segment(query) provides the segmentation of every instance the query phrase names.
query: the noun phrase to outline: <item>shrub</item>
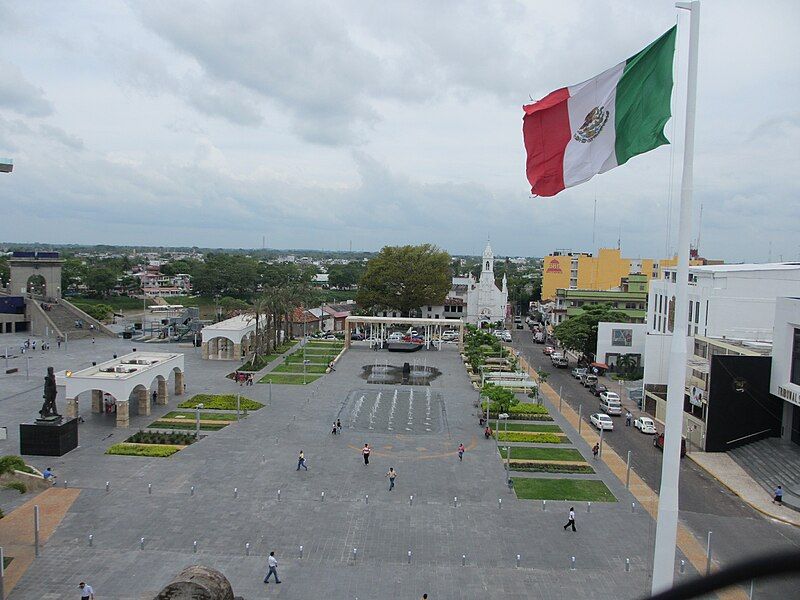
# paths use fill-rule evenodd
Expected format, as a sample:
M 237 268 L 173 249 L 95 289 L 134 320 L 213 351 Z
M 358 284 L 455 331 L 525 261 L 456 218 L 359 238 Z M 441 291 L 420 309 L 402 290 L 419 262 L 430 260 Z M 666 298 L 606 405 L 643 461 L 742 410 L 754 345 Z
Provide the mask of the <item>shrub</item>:
M 152 457 L 168 457 L 180 450 L 178 446 L 168 445 L 140 444 L 114 444 L 106 450 L 106 454 L 113 455 L 137 456 Z
M 506 432 L 500 431 L 496 433 L 498 441 L 515 442 L 546 443 L 554 443 L 552 444 L 564 443 L 565 438 L 561 436 L 551 433 L 525 432 Z
M 489 399 L 490 403 L 490 410 L 494 409 L 497 412 L 510 412 L 519 402 L 514 393 L 502 387 L 492 384 L 485 384 L 481 390 L 481 395 Z
M 8 473 L 13 473 L 15 470 L 29 473 L 33 473 L 33 469 L 27 466 L 24 461 L 20 456 L 12 455 L 8 455 L 0 458 L 0 475 Z
M 17 490 L 21 494 L 27 493 L 27 487 L 25 483 L 20 481 L 13 481 L 6 483 L 3 487 L 7 489 L 12 489 Z
M 512 415 L 518 415 L 522 414 L 531 415 L 548 415 L 549 413 L 546 407 L 537 404 L 523 403 L 518 403 L 503 410 L 499 410 L 499 407 L 493 402 L 489 407 L 490 414 L 493 413 L 506 412 Z M 481 405 L 482 410 L 486 411 L 486 402 L 484 401 Z M 507 390 L 502 390 L 510 394 L 512 393 Z
M 579 465 L 552 463 L 518 462 L 512 462 L 510 465 L 511 470 L 517 471 L 536 472 L 563 473 L 572 473 L 591 474 L 595 472 L 593 468 L 587 464 Z
M 509 420 L 542 421 L 553 421 L 553 417 L 548 414 L 520 413 L 509 413 Z M 489 415 L 491 420 L 497 419 L 498 413 L 490 411 Z
M 175 432 L 141 431 L 141 430 L 128 438 L 126 442 L 130 443 L 145 444 L 160 444 L 183 445 L 189 445 L 197 441 L 195 436 L 189 433 Z
M 219 410 L 236 410 L 236 395 L 231 394 L 221 395 L 197 394 L 188 400 L 178 404 L 178 408 L 193 408 L 199 404 L 204 404 L 204 409 Z M 265 406 L 261 403 L 244 397 L 240 397 L 240 408 L 243 410 L 257 410 Z

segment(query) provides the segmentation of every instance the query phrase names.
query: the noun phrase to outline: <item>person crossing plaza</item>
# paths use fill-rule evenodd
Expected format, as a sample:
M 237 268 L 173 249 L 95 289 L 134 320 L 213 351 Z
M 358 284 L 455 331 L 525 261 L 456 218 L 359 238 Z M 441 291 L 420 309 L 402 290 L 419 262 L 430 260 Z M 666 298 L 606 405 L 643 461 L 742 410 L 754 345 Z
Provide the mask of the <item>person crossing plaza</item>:
M 459 461 L 463 461 L 463 457 L 465 450 L 463 443 L 460 443 L 458 447 L 458 453 Z
M 389 491 L 393 491 L 395 484 L 395 479 L 397 475 L 397 472 L 392 468 L 394 467 L 390 467 L 389 471 L 387 472 L 386 477 L 388 477 L 389 481 Z
M 369 457 L 371 452 L 371 448 L 370 448 L 368 443 L 365 443 L 362 452 L 363 457 L 365 466 L 369 465 Z
M 299 471 L 301 467 L 308 471 L 308 469 L 305 458 L 303 450 L 301 450 L 298 457 L 297 471 Z

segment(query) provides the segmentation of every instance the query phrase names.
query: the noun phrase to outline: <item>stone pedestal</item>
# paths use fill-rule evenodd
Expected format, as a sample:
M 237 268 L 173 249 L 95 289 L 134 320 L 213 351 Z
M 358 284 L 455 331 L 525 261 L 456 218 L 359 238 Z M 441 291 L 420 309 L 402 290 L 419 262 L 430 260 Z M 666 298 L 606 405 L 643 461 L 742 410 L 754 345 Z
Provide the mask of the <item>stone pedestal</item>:
M 70 419 L 78 418 L 77 417 L 79 413 L 78 398 L 68 398 L 66 401 L 66 411 L 65 416 Z
M 202 359 L 209 359 L 209 342 L 204 341 L 201 344 Z
M 158 379 L 158 384 L 156 404 L 160 405 L 165 405 L 168 403 L 167 382 L 165 379 Z
M 138 414 L 141 415 L 149 416 L 151 412 L 150 407 L 149 394 L 148 390 L 143 388 L 139 388 L 136 392 L 136 396 L 138 403 Z
M 103 392 L 100 390 L 92 390 L 92 402 L 91 409 L 92 413 L 102 413 L 104 409 L 103 402 Z
M 129 401 L 127 400 L 121 401 L 117 400 L 116 405 L 116 427 L 128 428 L 130 424 L 129 417 Z
M 20 455 L 53 456 L 62 456 L 78 446 L 78 419 L 72 418 L 58 423 L 50 424 L 30 424 L 24 423 L 20 424 Z
M 232 358 L 235 360 L 239 360 L 241 358 L 242 354 L 241 344 L 239 343 L 234 343 L 233 346 L 233 354 Z
M 184 394 L 184 384 L 185 386 L 184 373 L 182 372 L 175 372 L 175 387 L 174 392 L 175 396 Z

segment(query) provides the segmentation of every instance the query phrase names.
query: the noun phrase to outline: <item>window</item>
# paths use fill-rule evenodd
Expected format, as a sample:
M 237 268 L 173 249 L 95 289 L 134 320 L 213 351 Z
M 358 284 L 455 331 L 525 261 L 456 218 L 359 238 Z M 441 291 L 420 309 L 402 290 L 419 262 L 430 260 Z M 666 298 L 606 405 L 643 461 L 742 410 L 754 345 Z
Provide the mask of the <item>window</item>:
M 432 306 L 428 306 L 427 309 L 429 312 L 432 310 Z
M 439 319 L 439 314 L 435 314 L 434 318 Z
M 707 358 L 707 343 L 695 340 L 694 349 L 694 354 L 703 358 Z
M 790 382 L 796 385 L 800 385 L 800 329 L 794 328 L 791 366 Z

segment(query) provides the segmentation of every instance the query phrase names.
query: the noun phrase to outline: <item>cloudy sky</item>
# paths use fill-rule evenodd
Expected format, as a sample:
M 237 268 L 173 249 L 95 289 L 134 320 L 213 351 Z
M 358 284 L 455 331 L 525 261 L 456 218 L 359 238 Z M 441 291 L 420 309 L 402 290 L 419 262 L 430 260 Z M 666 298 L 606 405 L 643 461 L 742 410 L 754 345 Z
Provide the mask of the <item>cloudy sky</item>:
M 677 21 L 672 1 L 655 1 L 345 2 L 184 1 L 156 2 L 0 2 L 0 156 L 14 157 L 14 173 L 0 176 L 0 241 L 24 241 L 258 247 L 297 248 L 374 249 L 386 244 L 432 242 L 455 253 L 479 253 L 489 235 L 497 255 L 541 255 L 559 247 L 584 250 L 621 243 L 627 256 L 660 256 L 675 250 L 683 88 L 677 88 L 667 136 L 677 141 L 553 198 L 530 198 L 521 131 L 522 105 L 564 85 L 581 82 L 635 53 Z M 695 173 L 695 234 L 702 204 L 701 250 L 704 255 L 734 261 L 800 258 L 800 2 L 703 0 Z M 686 53 L 679 49 L 677 70 Z

